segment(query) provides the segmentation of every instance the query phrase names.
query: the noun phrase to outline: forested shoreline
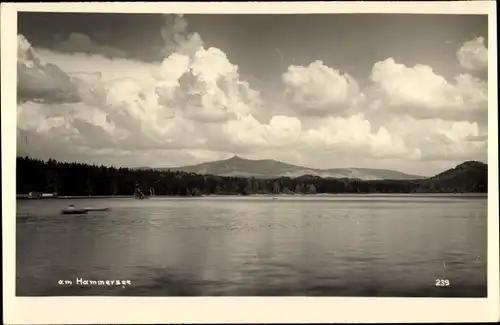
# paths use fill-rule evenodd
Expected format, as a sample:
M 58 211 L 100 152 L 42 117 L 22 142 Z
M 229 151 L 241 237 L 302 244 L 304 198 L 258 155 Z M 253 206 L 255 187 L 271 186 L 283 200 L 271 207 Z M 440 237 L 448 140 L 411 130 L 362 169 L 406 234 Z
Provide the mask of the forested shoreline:
M 56 193 L 60 196 L 131 196 L 138 193 L 149 195 L 180 196 L 221 195 L 282 194 L 322 194 L 347 193 L 487 193 L 487 165 L 477 162 L 467 162 L 433 177 L 417 180 L 374 180 L 370 181 L 355 179 L 326 179 L 315 176 L 303 176 L 295 178 L 281 177 L 273 179 L 260 179 L 244 177 L 227 177 L 180 172 L 108 167 L 76 163 L 59 162 L 52 159 L 46 161 L 24 157 L 18 157 L 16 171 L 16 194 L 25 194 L 33 192 Z

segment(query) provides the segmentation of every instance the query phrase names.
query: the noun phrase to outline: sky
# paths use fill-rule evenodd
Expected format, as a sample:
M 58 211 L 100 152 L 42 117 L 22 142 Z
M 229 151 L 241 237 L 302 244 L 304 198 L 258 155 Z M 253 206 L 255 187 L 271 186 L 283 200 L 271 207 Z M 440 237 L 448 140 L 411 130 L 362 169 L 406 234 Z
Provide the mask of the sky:
M 486 15 L 322 14 L 296 15 L 225 15 L 205 14 L 189 15 L 20 12 L 18 16 L 17 103 L 17 155 L 127 167 L 162 167 L 181 166 L 229 158 L 235 155 L 250 159 L 271 159 L 314 168 L 358 167 L 391 169 L 409 173 L 430 176 L 468 160 L 487 161 L 487 114 L 488 21 Z

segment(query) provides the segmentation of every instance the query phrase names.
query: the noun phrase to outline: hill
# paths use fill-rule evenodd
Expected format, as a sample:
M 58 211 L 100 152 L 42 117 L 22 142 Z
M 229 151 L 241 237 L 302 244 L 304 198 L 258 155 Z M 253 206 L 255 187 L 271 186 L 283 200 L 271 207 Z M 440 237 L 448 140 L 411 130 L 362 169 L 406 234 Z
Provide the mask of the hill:
M 427 179 L 421 181 L 422 186 L 432 191 L 432 190 L 439 189 L 452 192 L 487 192 L 488 172 L 488 168 L 486 164 L 476 161 L 467 161 L 451 169 L 445 171 Z
M 272 160 L 251 160 L 242 158 L 234 155 L 231 159 L 203 163 L 195 165 L 171 168 L 155 168 L 155 170 L 163 170 L 180 171 L 205 175 L 211 175 L 233 177 L 253 177 L 261 179 L 270 179 L 282 177 L 286 177 L 295 178 L 303 176 L 326 178 L 345 178 L 367 180 L 377 180 L 384 179 L 399 180 L 422 179 L 426 177 L 415 175 L 411 175 L 396 171 L 380 169 L 352 168 L 317 169 L 294 165 Z

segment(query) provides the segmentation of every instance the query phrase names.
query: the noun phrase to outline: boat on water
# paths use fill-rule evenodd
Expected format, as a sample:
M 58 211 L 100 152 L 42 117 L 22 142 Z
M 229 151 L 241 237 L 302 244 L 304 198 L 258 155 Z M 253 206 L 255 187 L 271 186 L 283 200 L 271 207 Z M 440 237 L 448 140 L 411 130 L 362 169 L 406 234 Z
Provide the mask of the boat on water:
M 74 209 L 67 208 L 69 209 L 64 209 L 60 212 L 63 214 L 73 214 L 71 215 L 80 214 L 87 214 L 88 212 L 87 210 L 83 209 Z
M 67 208 L 62 210 L 61 213 L 64 214 L 86 214 L 89 212 L 107 211 L 111 209 L 109 208 L 92 208 L 88 207 L 81 209 L 77 209 L 72 205 L 71 205 Z

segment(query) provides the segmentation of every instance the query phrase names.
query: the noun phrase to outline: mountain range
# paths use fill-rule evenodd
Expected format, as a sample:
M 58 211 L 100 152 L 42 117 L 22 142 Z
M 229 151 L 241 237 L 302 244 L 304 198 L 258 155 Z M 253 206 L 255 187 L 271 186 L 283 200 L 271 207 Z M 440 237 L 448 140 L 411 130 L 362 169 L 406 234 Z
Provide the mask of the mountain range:
M 410 180 L 423 179 L 428 178 L 423 176 L 406 174 L 398 171 L 381 169 L 355 168 L 345 168 L 317 169 L 294 165 L 268 159 L 264 160 L 255 160 L 245 159 L 238 156 L 234 156 L 231 158 L 224 160 L 202 163 L 188 166 L 167 168 L 151 168 L 155 170 L 161 170 L 180 171 L 199 174 L 210 175 L 236 177 L 253 177 L 261 179 L 271 179 L 281 177 L 286 177 L 295 178 L 303 176 L 309 176 L 320 177 L 326 179 L 335 179 L 344 178 L 366 180 Z M 147 167 L 142 167 L 138 169 L 152 169 Z

